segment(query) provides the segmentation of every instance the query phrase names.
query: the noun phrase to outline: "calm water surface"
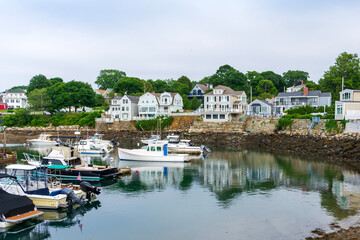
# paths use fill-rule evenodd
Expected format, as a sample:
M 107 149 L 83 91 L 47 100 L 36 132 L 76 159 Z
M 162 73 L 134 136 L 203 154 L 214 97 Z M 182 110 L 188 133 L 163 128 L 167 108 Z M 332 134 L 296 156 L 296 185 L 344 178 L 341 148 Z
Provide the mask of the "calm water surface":
M 135 162 L 119 162 L 116 152 L 106 158 L 92 158 L 88 160 L 98 164 L 107 164 L 133 168 L 133 175 L 116 180 L 97 183 L 102 187 L 102 192 L 94 203 L 65 212 L 47 211 L 40 220 L 28 222 L 5 233 L 0 233 L 0 238 L 29 239 L 145 239 L 294 239 L 303 239 L 311 234 L 312 229 L 319 228 L 329 231 L 331 223 L 335 222 L 344 226 L 360 220 L 360 174 L 352 170 L 291 155 L 279 155 L 262 152 L 258 150 L 230 149 L 214 149 L 210 156 L 202 160 L 197 160 L 188 164 L 147 164 Z M 28 147 L 11 147 L 17 151 L 20 158 L 22 151 L 36 153 L 39 149 L 28 149 Z M 40 149 L 43 154 L 47 150 Z

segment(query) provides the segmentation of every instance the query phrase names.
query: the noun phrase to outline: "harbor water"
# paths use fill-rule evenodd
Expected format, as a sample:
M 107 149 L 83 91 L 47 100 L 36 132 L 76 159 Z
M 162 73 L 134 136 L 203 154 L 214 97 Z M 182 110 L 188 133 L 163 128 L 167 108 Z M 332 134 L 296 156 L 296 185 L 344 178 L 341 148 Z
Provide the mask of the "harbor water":
M 101 187 L 102 191 L 95 202 L 65 211 L 54 211 L 46 210 L 44 215 L 37 220 L 30 220 L 21 225 L 0 234 L 0 239 L 156 239 L 215 239 L 302 239 L 313 235 L 312 231 L 318 228 L 328 232 L 339 226 L 346 227 L 360 221 L 360 174 L 349 167 L 328 164 L 320 159 L 308 159 L 301 156 L 286 154 L 273 154 L 257 149 L 213 148 L 210 155 L 189 163 L 147 163 L 119 161 L 116 151 L 105 157 L 86 157 L 87 161 L 98 164 L 132 168 L 132 174 L 118 179 L 108 180 L 93 184 Z M 46 149 L 30 149 L 26 146 L 13 146 L 9 149 L 18 151 L 18 157 L 22 158 L 22 152 L 46 154 Z

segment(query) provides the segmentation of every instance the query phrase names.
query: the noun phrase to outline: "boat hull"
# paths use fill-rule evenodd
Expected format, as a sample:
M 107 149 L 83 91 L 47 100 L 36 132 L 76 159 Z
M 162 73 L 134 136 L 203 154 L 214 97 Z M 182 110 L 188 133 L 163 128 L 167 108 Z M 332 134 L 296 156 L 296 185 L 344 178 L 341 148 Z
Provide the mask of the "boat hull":
M 51 146 L 56 145 L 56 141 L 46 141 L 34 139 L 30 140 L 28 140 L 31 145 L 36 146 Z
M 65 168 L 63 169 L 48 169 L 48 176 L 58 177 L 62 179 L 71 180 L 77 180 L 80 174 L 80 176 L 82 181 L 99 181 L 103 179 L 109 178 L 116 177 L 120 174 L 117 168 L 113 167 L 109 168 L 101 169 L 96 168 L 88 167 L 88 169 Z
M 164 154 L 159 154 L 153 153 L 151 156 L 148 151 L 136 149 L 134 150 L 123 149 L 119 148 L 118 151 L 120 160 L 129 161 L 134 161 L 155 162 L 185 162 L 189 161 L 188 155 L 186 154 L 170 154 L 166 156 L 162 155 Z

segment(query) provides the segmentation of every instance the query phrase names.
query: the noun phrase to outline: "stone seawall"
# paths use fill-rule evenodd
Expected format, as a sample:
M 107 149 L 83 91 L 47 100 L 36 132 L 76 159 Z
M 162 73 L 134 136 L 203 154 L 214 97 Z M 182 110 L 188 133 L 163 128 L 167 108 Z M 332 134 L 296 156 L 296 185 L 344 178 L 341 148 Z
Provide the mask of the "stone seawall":
M 339 163 L 350 163 L 360 168 L 360 135 L 355 133 L 344 134 L 327 133 L 324 120 L 322 121 L 309 131 L 311 120 L 303 119 L 294 120 L 292 128 L 285 131 L 273 131 L 275 130 L 278 119 L 274 118 L 247 118 L 242 122 L 209 123 L 196 120 L 196 118 L 189 118 L 185 121 L 181 120 L 177 120 L 177 126 L 161 132 L 164 139 L 168 134 L 178 134 L 182 138 L 190 139 L 196 144 L 204 144 L 210 146 L 228 146 L 251 147 L 274 151 L 286 151 L 301 154 L 312 157 L 318 157 Z M 96 129 L 80 128 L 76 126 L 64 127 L 32 128 L 7 128 L 7 143 L 24 143 L 28 139 L 37 138 L 39 134 L 46 132 L 55 136 L 74 136 L 74 131 L 80 131 L 84 137 L 88 135 L 92 135 L 96 132 L 104 134 L 104 139 L 114 139 L 122 144 L 129 143 L 139 143 L 141 138 L 147 138 L 157 132 L 146 132 L 138 131 L 132 127 L 131 122 L 120 122 L 119 125 L 105 125 Z

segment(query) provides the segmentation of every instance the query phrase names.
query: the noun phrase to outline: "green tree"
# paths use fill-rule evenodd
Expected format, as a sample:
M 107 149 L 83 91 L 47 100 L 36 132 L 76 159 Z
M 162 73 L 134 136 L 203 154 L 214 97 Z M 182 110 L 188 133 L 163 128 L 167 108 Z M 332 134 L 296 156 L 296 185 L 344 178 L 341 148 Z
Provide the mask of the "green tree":
M 264 80 L 264 77 L 259 73 L 255 71 L 248 71 L 245 76 L 246 76 L 247 80 L 248 80 L 249 84 L 252 88 L 253 94 L 253 96 L 257 96 L 258 95 L 262 93 L 260 92 L 259 94 L 256 90 L 256 86 L 257 87 L 261 80 Z M 248 92 L 247 94 L 249 94 Z
M 187 77 L 185 76 L 181 76 L 177 81 L 183 84 L 188 85 L 189 89 L 190 89 L 189 92 L 192 88 L 192 84 L 191 80 Z
M 111 89 L 114 88 L 116 83 L 121 79 L 126 77 L 126 73 L 122 71 L 111 69 L 107 69 L 109 70 L 101 70 L 100 73 L 95 82 L 98 86 L 100 89 L 105 90 L 109 88 Z
M 309 77 L 309 73 L 303 71 L 297 70 L 290 70 L 288 71 L 283 73 L 283 79 L 285 80 L 286 84 L 287 87 L 291 87 L 291 86 L 300 84 L 302 80 L 304 84 L 305 83 L 308 81 Z
M 43 89 L 35 89 L 28 94 L 28 102 L 34 110 L 41 110 L 48 109 L 51 105 L 51 101 L 46 88 L 41 88 Z
M 308 87 L 309 91 L 320 90 L 321 90 L 320 86 L 312 81 L 307 81 L 306 83 L 306 87 Z
M 95 97 L 95 106 L 99 107 L 102 106 L 104 106 L 102 105 L 106 102 L 105 101 L 104 97 L 100 94 L 96 94 Z
M 126 91 L 127 94 L 132 94 L 143 93 L 144 89 L 144 86 L 142 82 L 139 78 L 129 77 L 124 77 L 117 82 L 114 87 L 114 91 L 123 95 L 124 95 Z
M 163 80 L 159 80 L 159 79 L 155 81 L 151 80 L 148 80 L 148 82 L 152 85 L 153 89 L 156 93 L 162 93 L 166 91 L 169 87 L 168 82 Z
M 66 83 L 61 82 L 47 88 L 48 95 L 50 99 L 51 103 L 51 104 L 46 110 L 52 113 L 56 112 L 66 107 L 72 106 L 71 105 L 71 99 L 66 87 Z
M 183 103 L 183 108 L 185 109 L 189 109 L 191 108 L 190 101 L 187 96 L 186 94 L 182 94 L 181 97 L 182 95 Z
M 273 83 L 276 88 L 278 92 L 283 92 L 286 85 L 286 83 L 282 76 L 271 71 L 266 71 L 261 73 L 261 75 L 265 78 L 263 79 L 269 80 Z
M 264 93 L 269 93 L 273 95 L 277 95 L 277 90 L 272 81 L 268 80 L 261 80 L 258 85 L 255 89 L 255 90 L 261 94 Z
M 360 87 L 360 64 L 359 58 L 357 54 L 351 54 L 344 52 L 337 57 L 334 65 L 329 67 L 329 70 L 325 72 L 323 77 L 319 81 L 320 88 L 325 92 L 331 92 L 332 96 L 332 101 L 339 100 L 339 93 L 342 88 L 342 78 L 344 78 L 344 89 L 348 88 L 359 89 Z
M 35 89 L 40 89 L 49 87 L 51 85 L 49 80 L 43 75 L 39 74 L 39 75 L 34 76 L 30 81 L 27 91 L 27 95 L 28 94 Z
M 190 108 L 191 110 L 195 110 L 199 108 L 201 104 L 201 103 L 195 96 L 190 102 Z
M 149 92 L 153 92 L 153 87 L 151 83 L 149 81 L 141 80 L 144 88 L 144 93 Z
M 69 107 L 72 106 L 75 108 L 75 112 L 77 108 L 86 106 L 87 107 L 94 107 L 95 105 L 95 95 L 96 95 L 92 88 L 90 84 L 79 81 L 74 80 L 69 82 L 65 83 L 65 88 L 70 98 L 70 99 L 69 103 L 68 101 Z
M 173 92 L 176 92 L 180 94 L 181 95 L 185 94 L 186 96 L 190 91 L 191 90 L 189 86 L 189 85 L 181 83 L 182 82 L 174 81 L 171 87 L 173 88 L 169 89 L 167 89 Z
M 57 83 L 63 82 L 63 79 L 58 77 L 53 78 L 49 79 L 50 84 L 51 86 L 56 84 Z

